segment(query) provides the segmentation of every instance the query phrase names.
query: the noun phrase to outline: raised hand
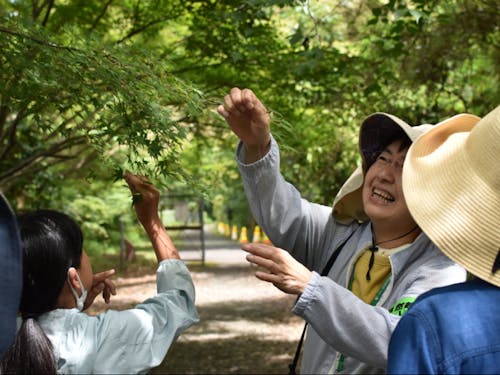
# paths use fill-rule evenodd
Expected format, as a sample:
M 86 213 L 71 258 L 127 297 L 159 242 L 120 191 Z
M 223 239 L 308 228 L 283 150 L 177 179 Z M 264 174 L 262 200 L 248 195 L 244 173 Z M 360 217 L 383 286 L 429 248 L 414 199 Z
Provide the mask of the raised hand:
M 225 96 L 223 105 L 218 105 L 218 113 L 224 117 L 233 131 L 241 140 L 245 145 L 247 149 L 260 155 L 266 152 L 270 142 L 270 117 L 266 108 L 250 89 L 246 89 L 232 88 L 229 94 Z
M 149 181 L 146 177 L 134 175 L 127 171 L 124 176 L 125 179 L 134 198 L 134 207 L 138 218 L 147 233 L 159 262 L 166 259 L 179 259 L 180 257 L 178 252 L 168 233 L 167 233 L 158 213 L 158 206 L 160 193 L 158 189 L 153 185 Z
M 146 177 L 135 175 L 127 171 L 126 170 L 124 177 L 134 198 L 134 208 L 139 220 L 146 230 L 160 221 L 158 213 L 158 206 L 160 193 L 156 187 L 150 183 Z

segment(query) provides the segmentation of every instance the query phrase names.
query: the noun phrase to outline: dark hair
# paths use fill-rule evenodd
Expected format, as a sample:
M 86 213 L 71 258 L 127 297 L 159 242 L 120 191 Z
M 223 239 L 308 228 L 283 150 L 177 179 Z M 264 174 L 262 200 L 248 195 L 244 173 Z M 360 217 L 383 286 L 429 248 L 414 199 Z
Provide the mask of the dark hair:
M 392 143 L 398 141 L 402 141 L 398 150 L 400 152 L 410 147 L 412 143 L 411 139 L 408 136 L 401 128 L 392 126 L 395 128 L 390 131 L 385 130 L 384 136 L 375 132 L 369 136 L 373 137 L 374 143 L 369 147 L 365 147 L 362 151 L 365 158 L 364 169 L 366 172 L 384 150 Z M 380 128 L 380 132 L 384 131 Z
M 80 228 L 73 219 L 61 212 L 50 210 L 39 210 L 18 216 L 18 222 L 22 244 L 23 256 L 23 289 L 19 308 L 23 321 L 14 343 L 4 357 L 1 363 L 1 373 L 56 373 L 57 370 L 51 342 L 45 334 L 37 320 L 38 316 L 55 308 L 59 296 L 67 279 L 67 272 L 70 267 L 79 268 L 83 245 L 83 236 Z

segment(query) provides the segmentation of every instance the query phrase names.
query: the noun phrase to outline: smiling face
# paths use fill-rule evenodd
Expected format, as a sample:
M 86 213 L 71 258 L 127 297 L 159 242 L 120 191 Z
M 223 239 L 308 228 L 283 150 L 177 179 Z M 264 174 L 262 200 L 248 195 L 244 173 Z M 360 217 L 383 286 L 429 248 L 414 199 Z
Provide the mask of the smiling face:
M 413 228 L 416 224 L 411 216 L 405 201 L 402 188 L 402 170 L 408 147 L 401 147 L 402 141 L 398 140 L 389 144 L 380 154 L 369 168 L 365 176 L 363 188 L 363 202 L 365 212 L 375 226 L 382 225 L 389 227 L 396 233 Z

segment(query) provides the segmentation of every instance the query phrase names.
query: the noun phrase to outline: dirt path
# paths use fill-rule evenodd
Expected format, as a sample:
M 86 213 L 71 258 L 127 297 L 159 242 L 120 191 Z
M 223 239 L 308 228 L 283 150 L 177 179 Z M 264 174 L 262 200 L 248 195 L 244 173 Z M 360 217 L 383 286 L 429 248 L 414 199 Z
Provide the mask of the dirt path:
M 295 300 L 294 296 L 287 296 L 272 286 L 255 278 L 254 274 L 255 268 L 243 261 L 234 261 L 239 255 L 234 254 L 228 262 L 214 263 L 215 250 L 207 250 L 207 258 L 211 261 L 204 267 L 188 263 L 196 288 L 196 303 L 201 320 L 198 324 L 190 328 L 174 343 L 162 364 L 150 372 L 156 374 L 266 374 L 277 373 L 286 374 L 303 326 L 302 320 L 292 315 L 290 311 Z M 119 293 L 108 308 L 121 309 L 130 307 L 156 293 L 155 274 L 150 270 L 146 276 L 128 276 L 120 277 L 115 280 Z M 105 308 L 102 303 L 96 302 L 94 311 L 98 312 Z M 222 252 L 216 255 L 223 256 Z

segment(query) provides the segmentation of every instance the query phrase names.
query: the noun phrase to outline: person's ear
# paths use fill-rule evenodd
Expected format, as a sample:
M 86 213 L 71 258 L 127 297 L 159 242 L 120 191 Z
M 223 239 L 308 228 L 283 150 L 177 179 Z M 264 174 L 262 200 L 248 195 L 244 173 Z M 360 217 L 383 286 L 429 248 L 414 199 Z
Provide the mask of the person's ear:
M 79 294 L 82 292 L 81 289 L 81 284 L 80 284 L 78 276 L 77 271 L 74 267 L 70 267 L 68 270 L 68 282 Z

